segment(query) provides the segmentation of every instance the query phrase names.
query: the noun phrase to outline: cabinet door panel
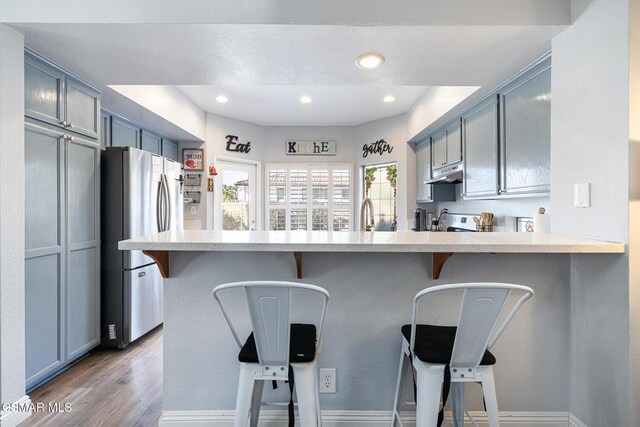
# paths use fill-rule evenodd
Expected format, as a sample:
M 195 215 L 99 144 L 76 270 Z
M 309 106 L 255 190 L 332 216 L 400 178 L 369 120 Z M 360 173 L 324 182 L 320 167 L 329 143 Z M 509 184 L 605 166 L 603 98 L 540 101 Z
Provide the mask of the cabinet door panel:
M 62 143 L 59 130 L 46 128 L 27 124 L 25 131 L 25 232 L 26 235 L 25 249 L 30 250 L 61 245 L 60 215 L 61 211 L 61 199 Z
M 100 119 L 100 145 L 102 149 L 107 149 L 105 148 L 111 146 L 111 142 L 110 138 L 111 132 L 110 119 L 110 115 L 104 112 L 101 112 Z
M 428 140 L 417 147 L 417 202 L 432 202 L 432 185 L 426 184 L 424 183 L 431 178 L 431 146 Z
M 131 123 L 114 116 L 112 116 L 111 137 L 112 146 L 117 147 L 130 147 L 139 148 L 140 144 L 139 140 L 140 130 L 137 126 Z
M 503 189 L 508 194 L 548 192 L 550 188 L 550 118 L 551 96 L 551 70 L 548 66 L 542 70 L 536 69 L 505 89 L 502 96 L 502 127 L 503 131 L 501 146 L 503 158 L 502 183 Z
M 99 93 L 80 82 L 71 78 L 67 78 L 66 83 L 66 121 L 70 130 L 98 139 L 99 116 L 100 106 Z
M 150 152 L 154 154 L 161 155 L 161 138 L 160 136 L 148 131 L 142 129 L 141 134 L 141 148 L 146 151 Z
M 26 371 L 27 385 L 37 381 L 55 369 L 60 365 L 62 358 L 60 330 L 60 282 L 61 278 L 60 261 L 60 254 L 52 254 L 25 260 L 25 319 Z
M 25 54 L 25 114 L 30 117 L 49 123 L 60 126 L 64 118 L 63 102 L 64 84 L 64 74 L 59 70 L 27 54 Z
M 446 132 L 446 164 L 452 164 L 458 162 L 462 160 L 462 151 L 461 128 L 460 121 L 458 118 L 451 126 L 447 127 Z
M 174 141 L 163 138 L 162 141 L 162 156 L 175 161 L 179 161 L 178 146 L 178 142 Z
M 495 96 L 463 116 L 464 164 L 464 195 L 467 197 L 494 196 L 498 194 L 499 169 L 498 144 L 498 122 L 497 100 Z
M 446 165 L 446 153 L 447 147 L 446 140 L 446 136 L 445 131 L 441 133 L 436 135 L 432 139 L 432 148 L 431 152 L 432 158 L 432 169 L 437 169 L 442 167 Z
M 98 272 L 97 257 L 98 247 L 75 250 L 70 253 L 68 273 L 69 277 L 68 288 L 67 318 L 68 344 L 68 358 L 72 359 L 84 353 L 99 342 L 98 312 L 99 308 L 98 301 Z
M 98 201 L 97 196 L 98 180 L 97 171 L 98 153 L 99 149 L 89 141 L 83 142 L 75 137 L 74 141 L 70 141 L 67 147 L 68 153 L 67 172 L 69 225 L 69 241 L 71 245 L 84 242 L 98 242 L 97 230 Z

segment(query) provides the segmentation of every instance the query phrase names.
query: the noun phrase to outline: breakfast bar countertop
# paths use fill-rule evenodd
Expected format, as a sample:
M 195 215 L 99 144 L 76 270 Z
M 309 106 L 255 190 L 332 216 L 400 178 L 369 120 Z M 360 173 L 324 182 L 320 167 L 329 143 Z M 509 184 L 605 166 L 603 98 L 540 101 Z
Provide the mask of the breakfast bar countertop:
M 406 231 L 390 232 L 296 232 L 274 231 L 228 231 L 185 230 L 181 231 L 168 231 L 121 241 L 117 247 L 121 250 L 167 251 L 231 251 L 298 252 L 405 252 L 496 253 L 625 253 L 625 244 L 548 233 L 459 233 L 449 232 L 443 233 Z

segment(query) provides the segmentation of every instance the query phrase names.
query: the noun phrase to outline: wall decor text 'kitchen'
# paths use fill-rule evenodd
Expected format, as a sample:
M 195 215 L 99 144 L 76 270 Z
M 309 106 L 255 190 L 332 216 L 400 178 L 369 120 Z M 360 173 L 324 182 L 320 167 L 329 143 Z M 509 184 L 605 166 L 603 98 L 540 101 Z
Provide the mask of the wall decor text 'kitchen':
M 226 151 L 233 152 L 245 153 L 249 153 L 251 148 L 251 142 L 242 143 L 238 143 L 238 136 L 234 135 L 228 135 L 225 137 L 227 141 L 226 144 Z
M 331 156 L 335 156 L 337 151 L 337 143 L 334 141 L 288 141 L 287 144 L 286 155 L 310 155 Z
M 386 152 L 387 153 L 391 153 L 394 147 L 387 143 L 383 138 L 377 141 L 368 145 L 366 143 L 363 147 L 363 158 L 366 158 L 370 154 L 378 154 L 382 155 Z

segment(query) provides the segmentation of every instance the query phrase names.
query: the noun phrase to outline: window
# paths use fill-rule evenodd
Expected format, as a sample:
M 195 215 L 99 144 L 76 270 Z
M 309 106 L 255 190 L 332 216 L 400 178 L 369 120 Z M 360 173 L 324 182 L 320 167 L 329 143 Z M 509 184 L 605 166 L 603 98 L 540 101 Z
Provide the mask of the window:
M 397 227 L 397 204 L 396 200 L 397 188 L 397 170 L 396 163 L 382 164 L 364 167 L 364 189 L 365 197 L 369 197 L 373 203 L 375 231 L 395 231 Z
M 350 231 L 352 222 L 352 213 L 351 164 L 289 164 L 283 165 L 267 164 L 265 169 L 267 186 L 266 191 L 267 208 L 266 219 L 270 231 L 284 230 L 323 231 Z

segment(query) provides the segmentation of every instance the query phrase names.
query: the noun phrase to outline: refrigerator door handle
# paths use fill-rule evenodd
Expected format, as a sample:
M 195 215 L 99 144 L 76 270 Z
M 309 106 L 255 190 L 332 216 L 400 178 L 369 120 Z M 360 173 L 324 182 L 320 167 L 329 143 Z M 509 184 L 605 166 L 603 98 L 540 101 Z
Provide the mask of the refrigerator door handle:
M 162 229 L 162 223 L 161 219 L 162 217 L 161 206 L 163 194 L 162 187 L 163 185 L 162 180 L 158 183 L 157 199 L 156 202 L 156 212 L 157 228 L 158 232 L 164 231 Z
M 165 231 L 170 230 L 171 218 L 171 203 L 169 189 L 169 185 L 167 176 L 163 174 L 164 185 L 165 193 Z

